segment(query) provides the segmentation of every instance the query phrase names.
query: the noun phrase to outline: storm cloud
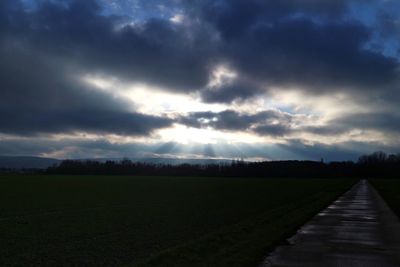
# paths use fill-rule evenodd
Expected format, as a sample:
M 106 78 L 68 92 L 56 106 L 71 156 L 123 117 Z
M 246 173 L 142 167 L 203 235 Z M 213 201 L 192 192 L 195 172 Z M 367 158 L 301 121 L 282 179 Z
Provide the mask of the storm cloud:
M 98 92 L 65 73 L 67 66 L 54 65 L 54 59 L 46 61 L 46 56 L 39 57 L 31 51 L 21 48 L 16 44 L 10 41 L 3 41 L 0 50 L 1 59 L 0 66 L 0 79 L 2 95 L 0 99 L 0 132 L 11 134 L 28 135 L 42 133 L 64 133 L 85 131 L 95 133 L 105 133 L 127 135 L 143 135 L 148 134 L 154 129 L 166 127 L 172 123 L 169 119 L 137 113 L 128 109 L 126 103 L 123 99 L 110 99 L 110 96 L 102 92 Z M 9 53 L 11 49 L 15 53 Z
M 127 23 L 123 17 L 102 15 L 98 1 L 63 1 L 59 4 L 42 0 L 34 12 L 25 12 L 8 0 L 0 8 L 9 15 L 2 19 L 7 38 L 51 56 L 70 64 L 84 72 L 103 73 L 128 80 L 149 83 L 174 91 L 203 91 L 203 100 L 213 102 L 230 102 L 237 98 L 243 99 L 254 96 L 258 90 L 265 90 L 272 86 L 296 86 L 306 90 L 320 91 L 339 90 L 391 89 L 398 80 L 398 60 L 365 48 L 372 35 L 373 30 L 358 22 L 342 20 L 349 1 L 326 2 L 293 0 L 277 1 L 221 1 L 199 1 L 184 7 L 187 13 L 203 21 L 177 24 L 165 19 L 153 18 L 135 23 Z M 252 84 L 244 83 L 242 78 L 236 83 L 221 86 L 220 90 L 206 90 L 212 68 L 219 64 L 227 64 Z
M 41 1 L 33 12 L 21 12 L 9 14 L 11 20 L 8 24 L 11 30 L 20 29 L 19 35 L 9 37 L 19 39 L 22 43 L 49 55 L 49 56 L 60 57 L 63 62 L 73 64 L 82 71 L 114 75 L 128 80 L 149 82 L 173 90 L 192 90 L 199 89 L 207 83 L 209 67 L 208 60 L 210 56 L 201 56 L 210 52 L 212 45 L 209 38 L 205 40 L 206 35 L 199 26 L 192 33 L 186 28 L 164 20 L 153 18 L 136 25 L 126 22 L 125 17 L 111 16 L 105 16 L 101 14 L 101 7 L 97 1 L 93 0 L 82 1 L 72 0 L 59 2 L 47 1 Z M 25 23 L 14 25 L 13 21 L 25 21 Z
M 398 60 L 373 50 L 365 49 L 370 41 L 375 30 L 358 21 L 345 19 L 349 5 L 358 1 L 259 1 L 255 0 L 245 1 L 221 1 L 202 1 L 198 12 L 221 33 L 221 55 L 240 75 L 257 82 L 265 89 L 272 87 L 293 87 L 316 93 L 329 93 L 341 91 L 358 94 L 368 90 L 376 91 L 383 90 L 396 91 L 399 83 Z M 252 96 L 253 87 L 248 87 L 230 85 L 230 97 L 223 87 L 223 98 L 220 91 L 216 91 L 214 98 L 207 94 L 205 100 L 213 100 L 227 101 L 245 96 Z
M 54 25 L 60 18 L 53 22 L 47 21 L 52 15 L 55 20 L 60 7 L 47 3 L 40 7 L 38 13 L 43 12 L 39 20 L 38 14 L 28 14 L 21 11 L 17 1 L 4 1 L 0 7 L 3 12 L 12 12 L 1 18 L 7 21 L 3 25 L 9 25 L 0 37 L 0 80 L 2 97 L 0 99 L 0 131 L 9 134 L 20 134 L 25 135 L 41 133 L 65 133 L 79 131 L 128 135 L 146 135 L 155 129 L 170 126 L 172 122 L 167 118 L 162 118 L 157 116 L 141 114 L 129 109 L 126 101 L 122 99 L 112 99 L 108 94 L 95 90 L 77 78 L 80 71 L 73 62 L 68 61 L 68 52 L 80 52 L 67 46 L 79 40 L 78 35 L 85 36 L 85 33 L 79 33 L 78 22 L 72 19 L 76 25 L 77 29 L 70 29 L 73 36 L 69 36 L 66 32 L 47 28 L 46 32 L 36 33 L 42 30 L 40 25 Z M 78 2 L 74 2 L 70 8 L 70 12 L 78 11 L 75 16 L 90 15 L 95 5 L 90 5 L 88 1 L 77 8 Z M 46 42 L 47 51 L 42 50 L 39 42 Z M 36 28 L 29 32 L 28 26 Z M 88 18 L 82 16 L 83 21 Z M 28 40 L 30 36 L 34 40 Z M 60 55 L 54 53 L 59 51 Z
M 398 11 L 400 6 L 376 0 L 340 0 L 336 1 L 276 0 L 135 1 L 135 11 L 127 1 L 79 0 L 1 0 L 0 8 L 0 135 L 25 137 L 85 133 L 100 135 L 116 135 L 121 137 L 162 138 L 160 130 L 174 129 L 179 125 L 189 128 L 251 134 L 258 138 L 268 136 L 299 150 L 310 136 L 348 138 L 356 130 L 363 132 L 373 131 L 381 134 L 381 139 L 371 135 L 368 142 L 395 143 L 393 136 L 399 133 L 400 72 Z M 165 112 L 151 112 L 152 108 L 140 109 L 145 104 L 151 106 L 151 90 L 193 98 L 199 106 L 184 113 L 176 102 L 165 104 Z M 146 100 L 128 90 L 134 86 L 150 91 Z M 101 80 L 114 79 L 125 86 L 102 88 Z M 197 150 L 209 156 L 218 156 L 210 145 Z M 174 143 L 180 136 L 173 136 L 174 140 L 159 146 L 159 150 L 177 147 Z M 339 97 L 354 106 L 337 108 Z M 333 99 L 325 107 L 317 102 L 324 97 Z M 99 83 L 88 83 L 85 77 L 101 77 Z M 283 95 L 296 90 L 296 97 Z M 277 94 L 284 103 L 275 103 Z M 336 150 L 329 144 L 325 151 Z M 58 149 L 68 145 L 59 143 Z
M 227 110 L 220 112 L 198 112 L 189 114 L 188 116 L 182 117 L 177 121 L 180 123 L 191 127 L 200 128 L 210 128 L 219 130 L 236 131 L 250 131 L 263 136 L 273 136 L 277 137 L 285 135 L 295 131 L 292 127 L 292 123 L 294 119 L 293 115 L 275 110 L 268 110 L 252 114 L 245 113 L 241 113 L 231 110 Z

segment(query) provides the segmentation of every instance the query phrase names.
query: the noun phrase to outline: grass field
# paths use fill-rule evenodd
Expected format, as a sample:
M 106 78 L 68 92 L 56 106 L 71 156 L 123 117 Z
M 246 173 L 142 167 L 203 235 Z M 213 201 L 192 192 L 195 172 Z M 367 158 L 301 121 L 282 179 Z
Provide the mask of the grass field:
M 0 266 L 131 266 L 255 266 L 275 243 L 291 233 L 300 225 L 350 187 L 354 180 L 338 179 L 294 179 L 150 177 L 71 176 L 0 176 Z
M 377 189 L 380 194 L 384 199 L 393 211 L 400 217 L 400 180 L 398 179 L 371 179 L 370 181 L 373 186 Z

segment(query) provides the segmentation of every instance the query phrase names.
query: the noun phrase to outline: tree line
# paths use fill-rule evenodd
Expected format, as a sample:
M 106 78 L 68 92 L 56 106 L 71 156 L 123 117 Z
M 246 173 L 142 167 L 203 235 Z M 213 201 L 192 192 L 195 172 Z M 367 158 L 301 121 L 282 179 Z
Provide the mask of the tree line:
M 93 175 L 136 175 L 165 176 L 207 176 L 230 177 L 297 177 L 301 178 L 334 177 L 363 177 L 367 178 L 372 177 L 387 177 L 396 178 L 400 176 L 400 154 L 394 155 L 388 155 L 383 152 L 376 152 L 371 154 L 361 156 L 357 162 L 350 161 L 325 163 L 322 161 L 299 161 L 295 160 L 287 161 L 275 161 L 255 162 L 233 161 L 229 164 L 225 163 L 221 164 L 183 164 L 177 165 L 134 162 L 128 159 L 117 161 L 108 161 L 102 162 L 90 160 L 68 160 L 62 161 L 59 165 L 48 168 L 44 173 L 52 174 Z

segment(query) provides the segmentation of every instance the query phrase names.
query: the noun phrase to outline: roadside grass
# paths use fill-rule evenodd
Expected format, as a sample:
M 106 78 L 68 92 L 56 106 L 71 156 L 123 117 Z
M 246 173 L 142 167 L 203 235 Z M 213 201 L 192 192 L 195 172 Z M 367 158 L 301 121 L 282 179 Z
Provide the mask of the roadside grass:
M 349 179 L 277 179 L 243 178 L 156 177 L 95 176 L 1 176 L 0 181 L 0 266 L 198 266 L 255 266 L 275 244 L 294 231 L 307 220 L 349 188 L 356 181 Z
M 400 179 L 370 179 L 369 181 L 376 189 L 382 197 L 392 210 L 396 213 L 399 218 L 400 216 Z
M 274 210 L 269 211 L 258 216 L 231 226 L 228 226 L 219 231 L 190 242 L 181 246 L 164 251 L 152 257 L 143 263 L 138 265 L 142 267 L 159 266 L 238 266 L 256 266 L 260 264 L 263 259 L 272 248 L 280 242 L 294 233 L 296 229 L 307 221 L 320 210 L 332 202 L 338 195 L 333 195 L 329 196 L 325 195 L 317 199 L 315 195 L 304 200 L 300 200 L 295 203 L 284 205 Z M 138 266 L 133 264 L 129 266 Z

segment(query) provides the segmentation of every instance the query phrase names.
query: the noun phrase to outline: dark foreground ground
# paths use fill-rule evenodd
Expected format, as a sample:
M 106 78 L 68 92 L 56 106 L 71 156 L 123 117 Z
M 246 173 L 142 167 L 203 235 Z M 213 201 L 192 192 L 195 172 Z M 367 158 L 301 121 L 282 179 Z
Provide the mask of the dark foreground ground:
M 291 244 L 278 247 L 269 255 L 261 266 L 268 267 L 304 266 L 311 267 L 363 266 L 368 267 L 393 267 L 400 266 L 400 223 L 397 217 L 387 205 L 376 191 L 367 181 L 363 179 L 326 209 L 321 212 L 306 224 L 290 239 Z
M 379 193 L 387 203 L 392 210 L 400 217 L 400 179 L 372 179 L 368 181 L 377 189 Z
M 340 179 L 286 179 L 151 177 L 73 176 L 0 176 L 0 266 L 192 266 L 255 266 L 276 243 L 294 231 L 317 212 L 330 203 L 350 187 L 354 180 Z

